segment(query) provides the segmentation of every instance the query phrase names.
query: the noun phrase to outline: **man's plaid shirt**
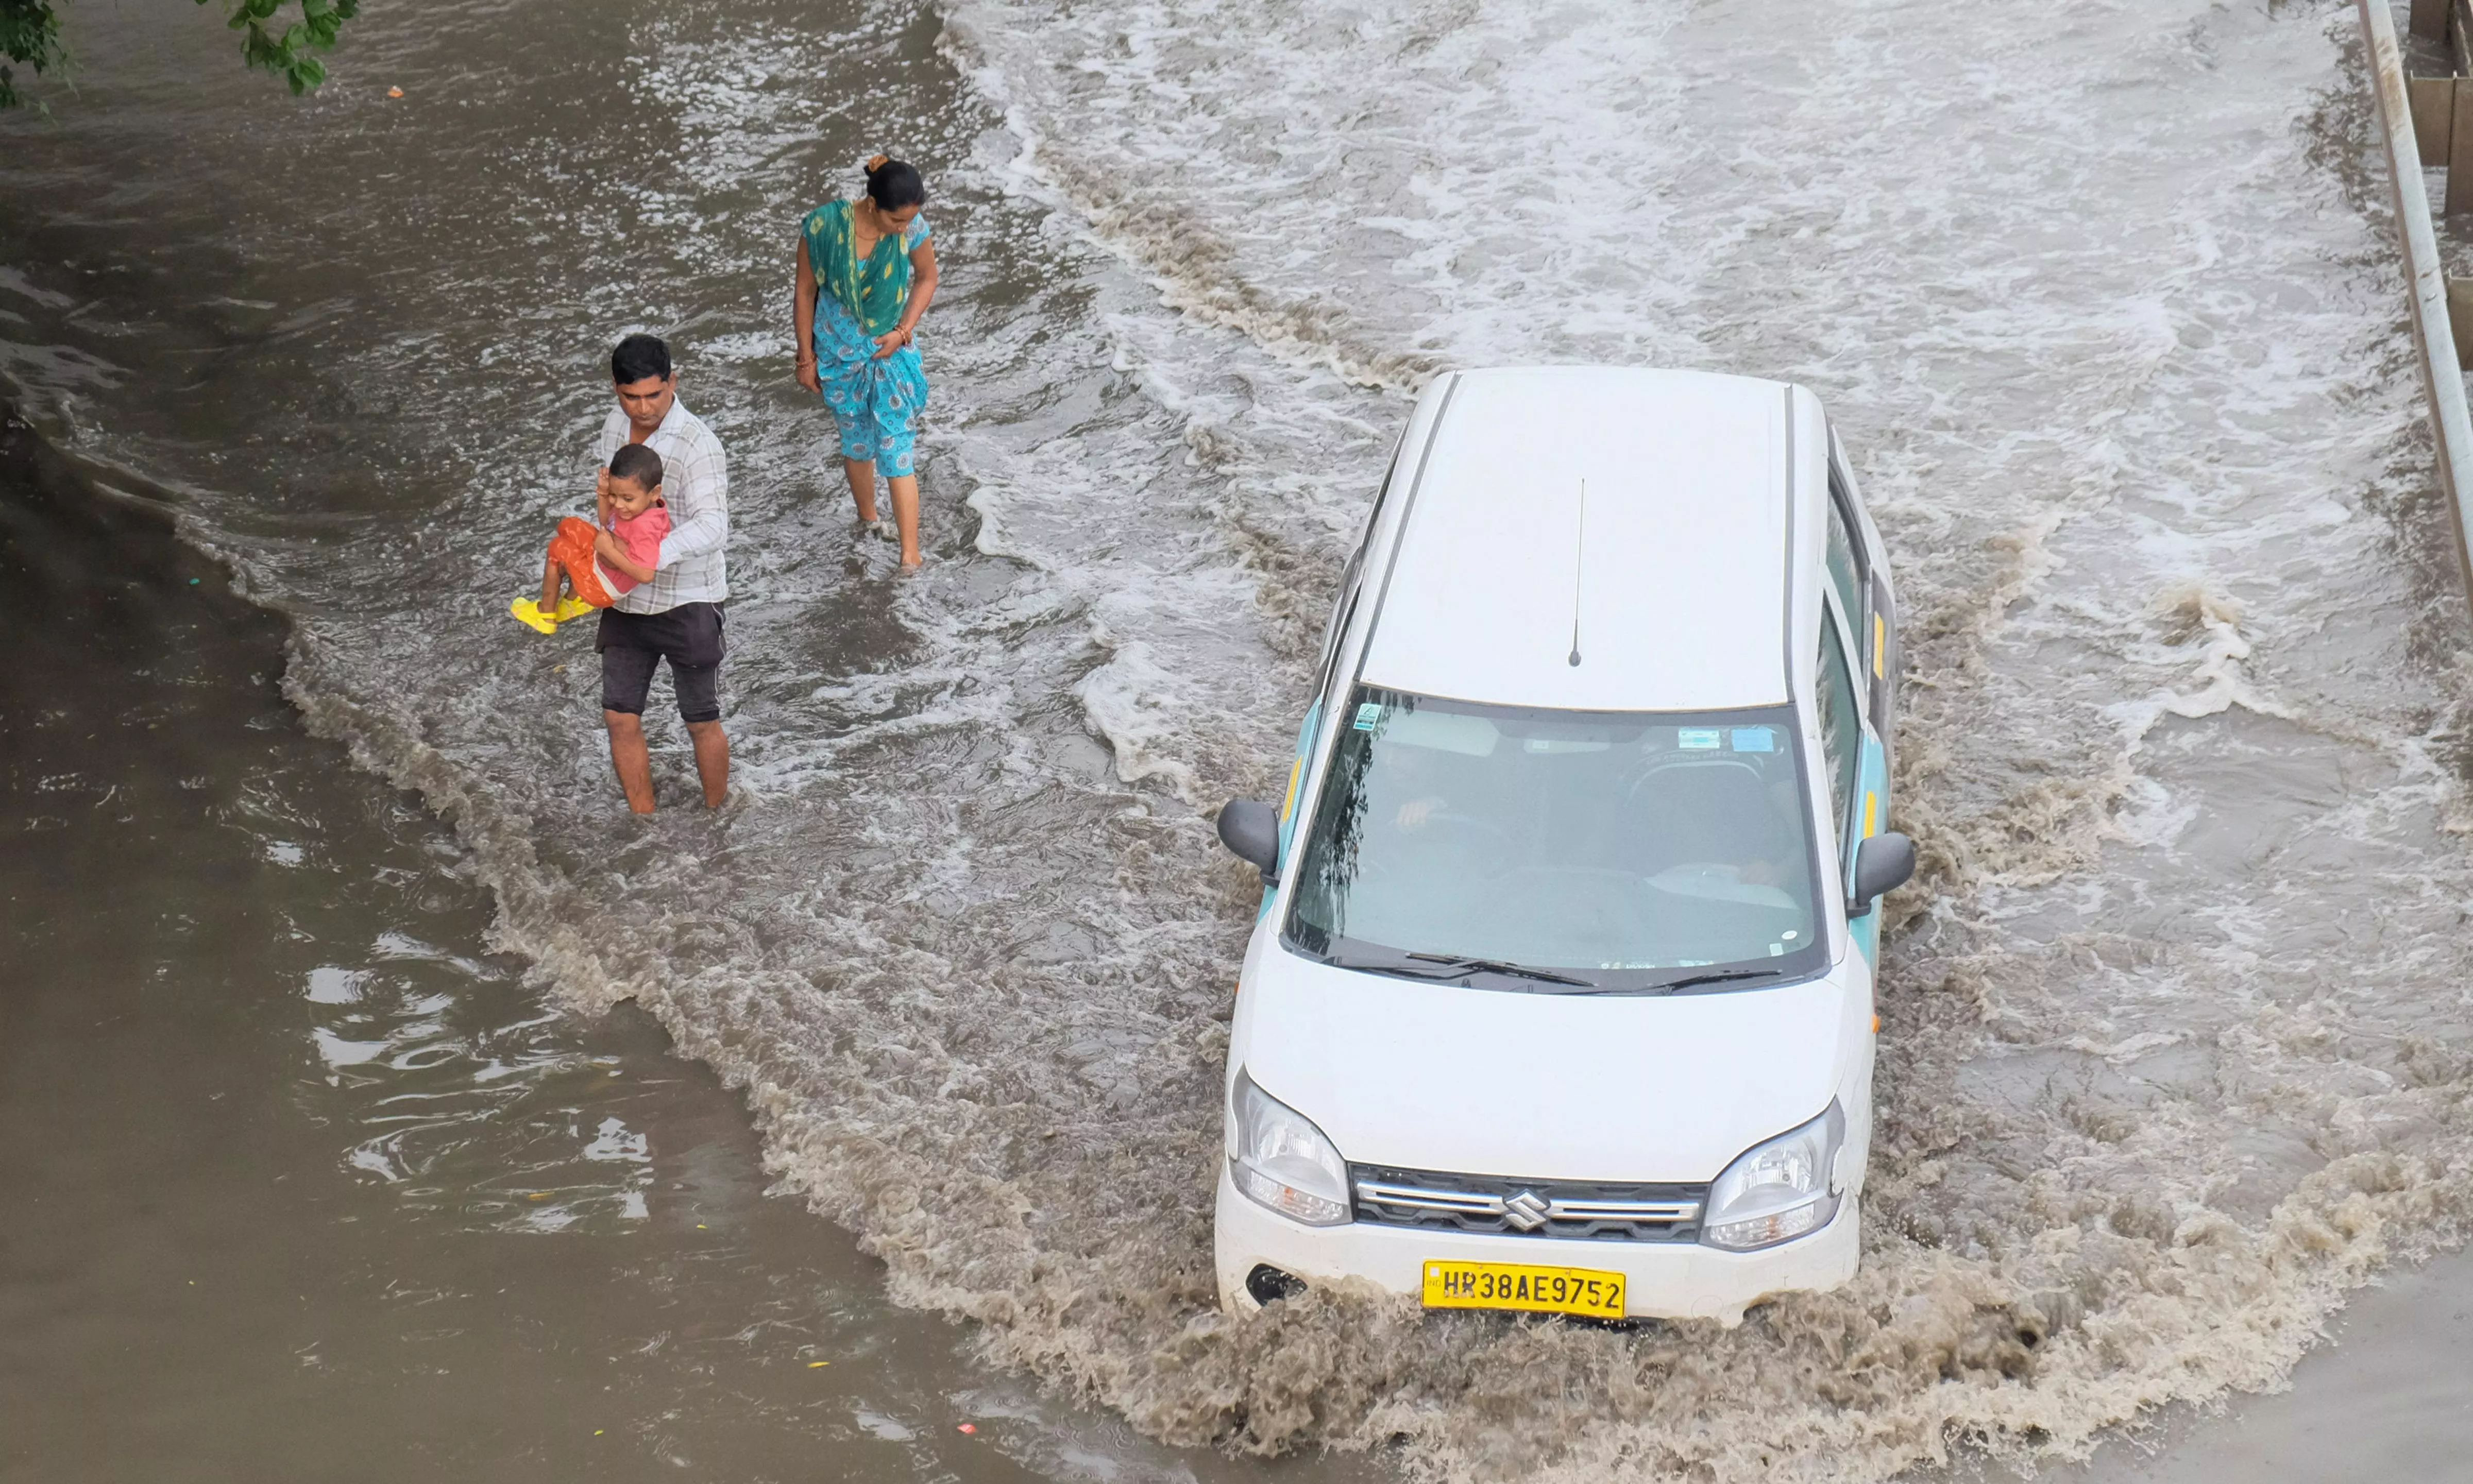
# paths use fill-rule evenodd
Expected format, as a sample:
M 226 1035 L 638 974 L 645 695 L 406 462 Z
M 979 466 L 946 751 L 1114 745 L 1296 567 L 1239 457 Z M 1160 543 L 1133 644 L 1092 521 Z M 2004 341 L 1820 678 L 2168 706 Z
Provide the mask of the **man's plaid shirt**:
M 663 462 L 663 493 L 671 521 L 670 533 L 661 542 L 654 578 L 616 597 L 614 608 L 636 614 L 658 613 L 689 602 L 726 602 L 727 462 L 721 443 L 705 423 L 675 400 L 660 426 L 645 442 Z M 605 422 L 598 445 L 598 467 L 604 469 L 633 430 L 624 410 L 613 408 Z

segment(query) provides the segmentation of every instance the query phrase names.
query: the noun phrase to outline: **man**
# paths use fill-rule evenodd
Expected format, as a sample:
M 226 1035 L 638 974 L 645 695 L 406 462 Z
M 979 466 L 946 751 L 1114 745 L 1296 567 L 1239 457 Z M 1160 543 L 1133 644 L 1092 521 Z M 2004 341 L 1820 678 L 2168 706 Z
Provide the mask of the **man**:
M 727 468 L 724 451 L 709 428 L 676 400 L 674 369 L 663 341 L 639 333 L 620 341 L 610 361 L 618 406 L 606 420 L 598 445 L 599 481 L 606 485 L 610 462 L 623 443 L 648 444 L 662 460 L 670 530 L 660 542 L 652 579 L 638 584 L 602 611 L 595 648 L 602 656 L 604 710 L 613 766 L 631 809 L 642 815 L 656 808 L 650 763 L 641 723 L 654 671 L 668 659 L 679 710 L 689 733 L 706 803 L 717 808 L 727 797 L 730 748 L 720 721 L 716 673 L 724 652 L 724 629 Z

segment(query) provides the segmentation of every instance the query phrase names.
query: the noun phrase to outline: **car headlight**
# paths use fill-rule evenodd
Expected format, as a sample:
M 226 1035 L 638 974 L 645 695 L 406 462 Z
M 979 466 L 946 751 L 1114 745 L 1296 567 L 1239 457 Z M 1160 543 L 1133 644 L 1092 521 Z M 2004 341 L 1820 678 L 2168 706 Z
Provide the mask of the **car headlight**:
M 1840 1197 L 1833 1187 L 1834 1171 L 1843 1137 L 1845 1118 L 1835 1100 L 1821 1116 L 1790 1132 L 1756 1145 L 1734 1161 L 1712 1185 L 1700 1239 L 1709 1245 L 1731 1251 L 1751 1251 L 1780 1244 L 1822 1228 L 1836 1215 Z
M 1308 1119 L 1261 1090 L 1240 1069 L 1231 1095 L 1232 1174 L 1238 1191 L 1271 1210 L 1309 1226 L 1335 1226 L 1351 1220 L 1347 1166 L 1331 1141 Z

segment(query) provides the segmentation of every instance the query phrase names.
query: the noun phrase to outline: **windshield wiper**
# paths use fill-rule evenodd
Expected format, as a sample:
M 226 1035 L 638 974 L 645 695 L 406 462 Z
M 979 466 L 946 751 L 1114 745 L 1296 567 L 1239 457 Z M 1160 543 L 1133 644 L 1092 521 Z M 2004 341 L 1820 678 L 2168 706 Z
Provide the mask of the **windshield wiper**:
M 1662 983 L 1652 987 L 1657 992 L 1669 992 L 1694 986 L 1754 978 L 1765 978 L 1778 976 L 1785 970 L 1768 969 L 1724 970 L 1690 976 Z
M 1637 987 L 1617 985 L 1593 986 L 1590 992 L 1600 994 L 1661 995 L 1679 990 L 1717 983 L 1754 979 L 1778 977 L 1787 971 L 1779 969 L 1749 969 L 1722 970 Z
M 1377 960 L 1346 955 L 1330 954 L 1319 956 L 1316 961 L 1332 967 L 1350 970 L 1379 973 L 1422 980 L 1441 980 L 1460 977 L 1463 971 L 1449 967 L 1429 969 L 1390 960 Z
M 1404 954 L 1408 959 L 1437 964 L 1458 972 L 1486 971 L 1543 982 L 1590 989 L 1600 988 L 1593 981 L 1500 960 L 1418 952 Z

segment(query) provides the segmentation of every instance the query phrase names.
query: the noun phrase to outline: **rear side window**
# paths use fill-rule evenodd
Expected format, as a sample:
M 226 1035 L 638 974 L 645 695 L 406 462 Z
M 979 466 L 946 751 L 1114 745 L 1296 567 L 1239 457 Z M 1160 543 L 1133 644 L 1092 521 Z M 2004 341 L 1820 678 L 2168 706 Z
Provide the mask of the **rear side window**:
M 1325 647 L 1318 666 L 1314 696 L 1318 701 L 1327 694 L 1344 634 L 1352 621 L 1359 591 L 1356 577 L 1356 563 L 1352 562 L 1349 577 L 1339 595 L 1326 634 Z
M 1374 542 L 1398 467 L 1405 435 L 1401 443 L 1395 443 L 1391 460 L 1365 519 L 1363 530 L 1343 569 L 1322 657 L 1317 668 L 1316 697 L 1326 695 L 1343 634 L 1350 624 L 1360 589 L 1368 554 Z
M 1835 624 L 1824 614 L 1819 674 L 1816 693 L 1824 756 L 1842 852 L 1850 803 L 1855 788 L 1861 742 L 1861 724 L 1852 674 Z
M 1833 467 L 1829 501 L 1826 562 L 1830 580 L 1850 625 L 1860 633 L 1864 628 L 1867 610 L 1864 568 L 1848 516 L 1841 488 Z

